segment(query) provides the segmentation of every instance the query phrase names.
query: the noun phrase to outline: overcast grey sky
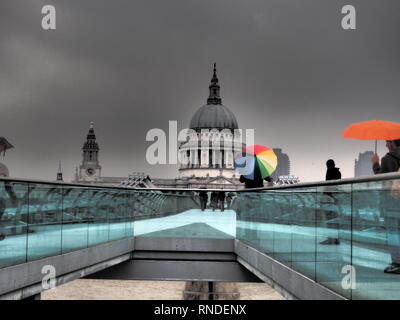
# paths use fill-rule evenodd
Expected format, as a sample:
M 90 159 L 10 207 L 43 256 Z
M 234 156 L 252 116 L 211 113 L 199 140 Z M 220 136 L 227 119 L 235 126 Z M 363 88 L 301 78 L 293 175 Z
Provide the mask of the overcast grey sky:
M 304 181 L 324 179 L 326 159 L 334 158 L 346 178 L 353 176 L 354 160 L 359 153 L 372 148 L 374 143 L 342 139 L 341 132 L 352 122 L 376 119 L 399 121 L 400 81 L 400 0 L 394 0 L 211 0 L 75 0 L 0 0 L 0 136 L 5 136 L 16 147 L 0 160 L 8 166 L 12 176 L 54 180 L 61 158 L 66 182 L 72 179 L 75 168 L 81 162 L 81 149 L 91 120 L 95 122 L 103 176 L 126 176 L 133 171 L 145 171 L 156 177 L 173 177 L 177 175 L 176 166 L 154 167 L 146 163 L 145 152 L 150 143 L 145 141 L 146 132 L 152 128 L 168 129 L 168 120 L 177 120 L 180 128 L 186 128 L 194 112 L 206 102 L 213 63 L 217 62 L 223 103 L 233 111 L 241 128 L 255 128 L 256 142 L 272 147 L 280 147 L 291 157 L 292 171 Z M 41 7 L 46 4 L 55 5 L 57 12 L 57 30 L 44 32 L 41 27 Z M 341 27 L 341 8 L 347 3 L 357 8 L 357 31 L 344 31 Z M 378 151 L 382 154 L 385 150 L 382 142 Z

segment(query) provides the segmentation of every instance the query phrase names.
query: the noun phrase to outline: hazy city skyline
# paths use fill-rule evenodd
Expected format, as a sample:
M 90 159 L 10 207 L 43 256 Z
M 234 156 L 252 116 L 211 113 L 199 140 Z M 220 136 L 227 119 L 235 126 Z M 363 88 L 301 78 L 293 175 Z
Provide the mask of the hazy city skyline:
M 0 161 L 7 165 L 13 177 L 55 180 L 60 159 L 62 163 L 64 181 L 71 181 L 81 160 L 81 151 L 91 120 L 94 124 L 100 149 L 100 161 L 103 176 L 126 176 L 134 171 L 144 171 L 155 177 L 173 177 L 177 175 L 177 166 L 150 166 L 145 159 L 146 148 L 152 143 L 145 141 L 147 131 L 153 128 L 168 130 L 168 120 L 177 120 L 179 129 L 187 128 L 193 113 L 206 102 L 213 63 L 217 63 L 222 101 L 235 115 L 241 129 L 255 128 L 256 143 L 282 149 L 291 159 L 291 173 L 299 176 L 302 181 L 324 180 L 326 159 L 333 158 L 345 178 L 354 176 L 354 160 L 361 151 L 373 150 L 373 142 L 342 139 L 341 133 L 350 123 L 375 119 L 398 121 L 400 70 L 399 18 L 400 4 L 397 0 L 387 0 L 384 7 L 379 0 L 367 1 L 351 0 L 357 11 L 357 31 L 344 31 L 341 27 L 341 9 L 348 1 L 315 0 L 223 1 L 193 1 L 173 0 L 162 2 L 153 0 L 113 1 L 88 0 L 83 2 L 3 0 L 0 4 L 1 49 L 0 56 L 0 135 L 5 137 L 15 146 Z M 47 31 L 41 29 L 41 7 L 46 4 L 53 4 L 57 11 L 57 30 Z M 377 148 L 381 156 L 386 152 L 383 142 Z

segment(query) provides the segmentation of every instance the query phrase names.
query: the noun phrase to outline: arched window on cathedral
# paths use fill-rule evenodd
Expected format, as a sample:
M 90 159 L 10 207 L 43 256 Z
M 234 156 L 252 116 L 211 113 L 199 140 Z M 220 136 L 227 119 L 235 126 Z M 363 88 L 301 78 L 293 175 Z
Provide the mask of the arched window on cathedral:
M 221 166 L 221 162 L 220 164 L 221 158 L 221 151 L 217 150 L 215 150 L 214 159 L 215 157 L 215 168 L 220 168 Z
M 186 153 L 187 159 L 188 159 L 187 163 L 187 167 L 190 167 L 191 163 L 190 152 L 190 150 L 187 150 Z
M 197 165 L 197 167 L 199 167 L 201 166 L 201 151 L 199 148 L 198 152 Z

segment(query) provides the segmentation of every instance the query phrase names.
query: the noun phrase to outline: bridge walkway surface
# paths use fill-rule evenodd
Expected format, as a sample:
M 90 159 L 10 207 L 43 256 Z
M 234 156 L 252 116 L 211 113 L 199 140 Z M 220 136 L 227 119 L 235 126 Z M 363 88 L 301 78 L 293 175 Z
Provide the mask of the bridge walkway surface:
M 45 276 L 53 276 L 58 285 L 80 278 L 200 281 L 255 281 L 265 281 L 287 298 L 300 299 L 400 299 L 400 275 L 382 272 L 400 252 L 400 201 L 396 196 L 398 173 L 373 177 L 251 190 L 216 190 L 231 194 L 225 211 L 198 210 L 198 195 L 201 190 L 177 190 L 115 188 L 36 181 L 0 179 L 0 297 L 4 299 L 22 299 L 38 294 L 46 288 Z

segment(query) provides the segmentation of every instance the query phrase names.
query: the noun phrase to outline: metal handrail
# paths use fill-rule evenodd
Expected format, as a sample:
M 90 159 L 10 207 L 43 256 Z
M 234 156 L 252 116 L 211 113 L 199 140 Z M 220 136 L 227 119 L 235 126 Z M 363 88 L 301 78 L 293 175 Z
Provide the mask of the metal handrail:
M 131 188 L 120 186 L 107 186 L 95 184 L 74 183 L 54 181 L 17 178 L 0 178 L 0 181 L 4 181 L 26 183 L 38 183 L 43 184 L 65 186 L 78 187 L 93 188 L 108 189 L 125 190 L 148 191 L 168 191 L 191 192 L 199 192 L 204 191 L 211 192 L 215 191 L 234 192 L 240 193 L 245 192 L 253 192 L 277 190 L 298 189 L 305 188 L 329 186 L 345 185 L 357 183 L 364 183 L 400 179 L 400 173 L 396 172 L 358 178 L 349 178 L 338 180 L 325 181 L 307 182 L 290 185 L 284 185 L 247 189 L 228 189 L 215 188 L 211 189 L 191 188 Z

